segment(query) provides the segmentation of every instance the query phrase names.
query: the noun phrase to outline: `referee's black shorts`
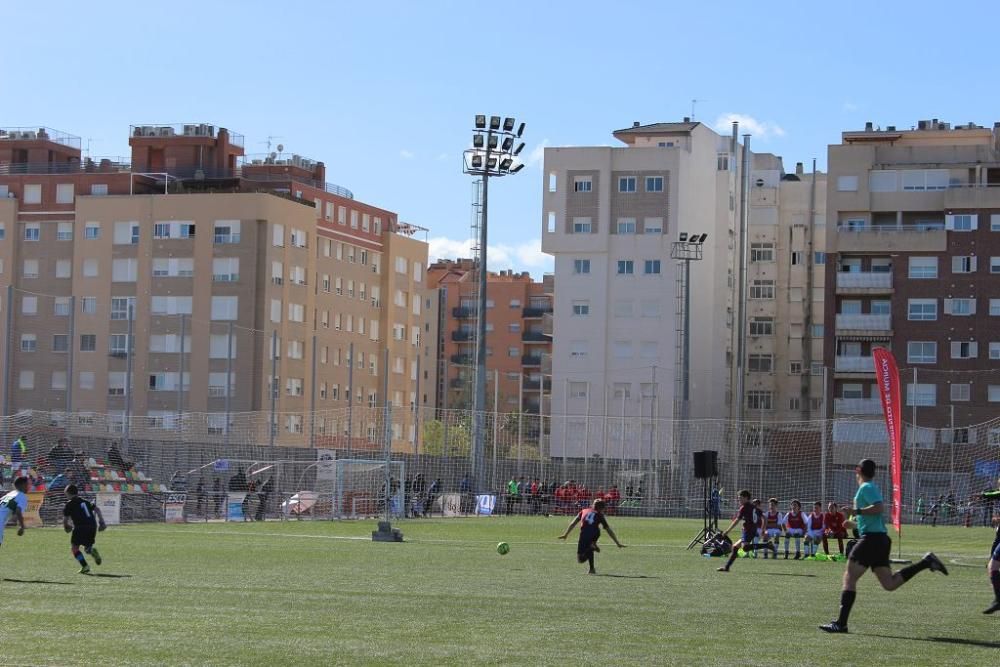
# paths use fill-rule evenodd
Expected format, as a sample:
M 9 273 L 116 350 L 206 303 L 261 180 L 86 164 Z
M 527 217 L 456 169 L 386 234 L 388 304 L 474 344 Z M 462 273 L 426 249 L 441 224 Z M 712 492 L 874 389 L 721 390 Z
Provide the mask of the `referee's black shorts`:
M 80 526 L 74 527 L 71 536 L 71 545 L 87 547 L 93 546 L 96 540 L 97 526 Z
M 890 567 L 891 540 L 887 533 L 868 533 L 862 535 L 850 553 L 850 560 L 869 568 Z

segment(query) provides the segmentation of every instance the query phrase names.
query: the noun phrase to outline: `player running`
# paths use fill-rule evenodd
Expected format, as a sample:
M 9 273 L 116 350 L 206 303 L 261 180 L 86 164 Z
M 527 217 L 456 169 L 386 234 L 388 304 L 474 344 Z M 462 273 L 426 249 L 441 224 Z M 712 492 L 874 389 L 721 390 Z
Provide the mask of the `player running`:
M 806 524 L 804 515 L 802 514 L 800 501 L 796 499 L 791 501 L 791 509 L 785 516 L 785 559 L 788 559 L 790 544 L 794 536 L 796 546 L 795 559 L 797 560 L 801 558 L 801 541 L 805 533 Z
M 861 537 L 850 553 L 848 565 L 845 572 L 838 619 L 818 627 L 827 633 L 848 633 L 848 618 L 855 600 L 857 580 L 870 568 L 886 591 L 896 590 L 921 571 L 927 569 L 947 575 L 947 568 L 931 551 L 915 563 L 893 574 L 890 564 L 891 540 L 888 535 L 883 517 L 883 498 L 877 485 L 872 481 L 876 472 L 876 463 L 870 459 L 863 459 L 855 469 L 859 488 L 854 499 L 854 509 L 856 520 L 847 521 L 848 528 L 855 524 Z
M 758 546 L 755 542 L 761 521 L 761 514 L 751 501 L 751 493 L 747 490 L 740 490 L 739 495 L 740 507 L 730 525 L 722 534 L 727 535 L 738 523 L 743 522 L 741 537 L 733 546 L 727 564 L 716 569 L 721 572 L 729 572 L 732 564 L 738 558 L 740 549 L 755 550 Z
M 619 548 L 625 548 L 625 545 L 620 542 L 606 520 L 604 513 L 606 506 L 605 500 L 595 499 L 591 507 L 581 510 L 576 516 L 559 539 L 565 540 L 574 527 L 579 523 L 580 527 L 577 556 L 579 563 L 589 562 L 589 574 L 596 574 L 594 554 L 600 551 L 597 541 L 601 535 L 600 527 L 604 527 L 608 534 Z
M 10 516 L 13 515 L 18 525 L 17 535 L 22 536 L 25 530 L 24 513 L 27 509 L 28 503 L 26 492 L 28 481 L 27 477 L 19 477 L 14 480 L 14 490 L 0 498 L 0 546 L 2 546 L 5 527 Z
M 996 536 L 991 548 L 991 556 L 987 568 L 988 573 L 994 592 L 995 597 L 993 603 L 982 613 L 987 614 L 992 614 L 1000 610 L 1000 515 L 993 517 L 993 523 L 996 527 Z M 1000 499 L 1000 490 L 982 493 L 982 499 L 990 501 Z
M 821 502 L 818 501 L 814 503 L 813 510 L 806 518 L 807 524 L 807 529 L 805 542 L 806 554 L 806 559 L 813 560 L 817 554 L 820 543 L 822 542 L 825 531 L 824 515 Z
M 764 514 L 763 521 L 766 539 L 770 544 L 772 554 L 775 560 L 778 556 L 778 545 L 782 532 L 783 517 L 778 510 L 778 503 L 777 499 L 772 497 L 768 501 L 768 511 Z M 768 550 L 764 550 L 764 558 L 768 559 Z
M 87 554 L 92 555 L 96 564 L 100 565 L 102 561 L 100 554 L 94 545 L 97 532 L 105 530 L 106 524 L 100 510 L 95 504 L 81 498 L 75 485 L 71 484 L 65 488 L 65 494 L 69 499 L 64 507 L 64 528 L 66 532 L 71 532 L 71 550 L 74 557 L 81 565 L 80 574 L 87 574 L 91 571 L 89 565 L 80 549 L 82 546 Z
M 838 541 L 839 554 L 843 557 L 844 551 L 844 540 L 847 536 L 846 528 L 844 524 L 845 518 L 843 514 L 839 510 L 837 503 L 831 502 L 828 506 L 828 510 L 824 517 L 824 521 L 825 531 L 822 539 L 824 551 L 829 556 L 829 552 L 828 537 L 835 537 Z

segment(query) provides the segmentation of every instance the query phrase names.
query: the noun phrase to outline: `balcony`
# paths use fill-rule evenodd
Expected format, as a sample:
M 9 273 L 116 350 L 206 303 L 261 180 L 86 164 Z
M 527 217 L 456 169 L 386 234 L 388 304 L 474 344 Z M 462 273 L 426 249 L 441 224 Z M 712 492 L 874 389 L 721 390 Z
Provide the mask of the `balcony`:
M 837 272 L 837 294 L 888 293 L 893 291 L 892 273 L 887 272 Z
M 546 352 L 541 355 L 541 372 L 545 375 L 552 375 L 552 357 L 551 353 Z
M 848 224 L 842 223 L 837 226 L 838 237 L 837 241 L 839 253 L 870 252 L 875 249 L 884 252 L 904 251 L 921 252 L 942 252 L 946 250 L 946 235 L 943 222 L 928 222 L 913 224 Z
M 450 363 L 458 365 L 470 365 L 473 363 L 473 359 L 471 355 L 463 354 L 454 354 L 449 357 Z
M 944 196 L 944 208 L 948 209 L 952 208 L 969 209 L 1000 208 L 1000 186 L 993 184 L 974 184 L 970 185 L 950 186 Z
M 882 408 L 880 399 L 876 398 L 834 398 L 834 413 L 842 415 L 878 415 L 882 414 Z
M 554 318 L 552 313 L 547 313 L 543 315 L 542 328 L 543 334 L 549 338 L 551 338 L 553 334 L 554 322 Z
M 452 340 L 456 342 L 466 342 L 471 341 L 475 339 L 475 332 L 473 331 L 457 330 L 452 332 Z
M 542 330 L 527 330 L 522 333 L 522 341 L 531 343 L 538 342 L 538 343 L 549 342 L 549 338 Z
M 467 307 L 460 306 L 452 308 L 452 314 L 454 318 L 461 319 L 465 319 L 470 318 L 474 316 L 474 309 Z
M 874 366 L 872 357 L 868 356 L 835 356 L 835 372 L 842 373 L 874 373 Z
M 836 314 L 836 332 L 851 331 L 882 332 L 891 333 L 891 315 L 885 314 Z
M 464 387 L 470 383 L 470 379 L 464 378 L 458 377 L 460 378 L 451 378 L 449 381 L 449 387 L 453 389 L 460 389 Z
M 543 274 L 542 286 L 543 284 L 543 293 L 550 295 L 554 294 L 554 274 L 550 273 Z
M 538 391 L 544 388 L 545 391 L 551 391 L 551 378 L 545 378 L 544 381 L 539 379 L 526 379 L 523 383 L 523 389 L 526 391 Z
M 541 355 L 529 355 L 527 354 L 522 356 L 521 360 L 522 366 L 527 366 L 531 367 L 536 366 L 540 366 L 542 361 Z
M 552 313 L 553 309 L 551 304 L 533 304 L 523 308 L 523 318 L 539 318 L 548 313 Z
M 0 176 L 17 175 L 43 175 L 121 173 L 128 173 L 131 169 L 129 158 L 119 157 L 96 157 L 83 160 L 73 160 L 65 162 L 15 163 L 0 164 Z M 4 138 L 0 136 L 0 142 Z

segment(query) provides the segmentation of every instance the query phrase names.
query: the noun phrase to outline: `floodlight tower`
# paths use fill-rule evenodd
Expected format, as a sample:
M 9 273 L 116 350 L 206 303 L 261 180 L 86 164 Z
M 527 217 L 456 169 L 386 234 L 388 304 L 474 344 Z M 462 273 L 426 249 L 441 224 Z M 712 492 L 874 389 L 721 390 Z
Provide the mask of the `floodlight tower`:
M 486 401 L 486 324 L 487 278 L 488 202 L 488 185 L 490 176 L 499 177 L 517 173 L 524 168 L 524 163 L 516 158 L 526 146 L 521 140 L 525 127 L 523 122 L 519 124 L 513 117 L 475 115 L 472 148 L 465 150 L 463 156 L 463 173 L 480 178 L 482 183 L 481 218 L 479 226 L 478 293 L 475 376 L 471 461 L 473 481 L 478 492 L 484 490 L 485 476 L 484 462 L 486 423 L 485 417 Z

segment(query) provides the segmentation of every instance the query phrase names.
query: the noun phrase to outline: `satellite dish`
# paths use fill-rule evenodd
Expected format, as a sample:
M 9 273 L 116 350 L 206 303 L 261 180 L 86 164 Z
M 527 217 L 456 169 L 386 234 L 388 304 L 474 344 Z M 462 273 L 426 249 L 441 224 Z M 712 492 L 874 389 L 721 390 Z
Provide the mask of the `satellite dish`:
M 276 158 L 277 157 L 277 153 L 272 151 L 269 156 L 272 160 Z
M 278 144 L 277 147 L 277 151 L 280 152 L 278 153 L 283 152 L 284 148 L 283 144 Z

